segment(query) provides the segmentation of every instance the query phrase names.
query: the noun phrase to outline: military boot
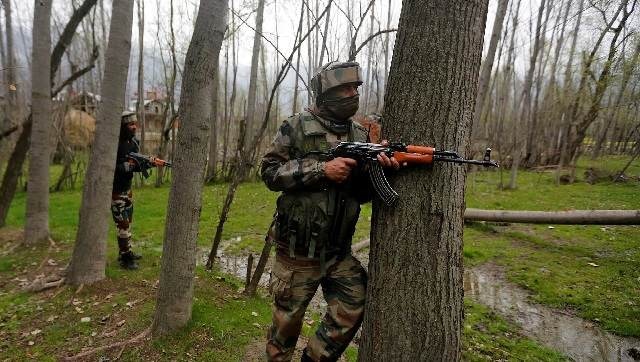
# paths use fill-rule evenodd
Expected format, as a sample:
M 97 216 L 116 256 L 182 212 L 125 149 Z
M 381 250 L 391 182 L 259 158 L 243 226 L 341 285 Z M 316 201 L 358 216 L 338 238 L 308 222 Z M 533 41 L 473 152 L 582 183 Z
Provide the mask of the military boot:
M 301 362 L 314 362 L 314 361 L 307 353 L 307 348 L 305 348 L 301 356 Z
M 134 270 L 138 269 L 138 265 L 135 260 L 134 255 L 131 251 L 126 251 L 128 252 L 120 253 L 118 259 L 121 268 L 129 270 Z

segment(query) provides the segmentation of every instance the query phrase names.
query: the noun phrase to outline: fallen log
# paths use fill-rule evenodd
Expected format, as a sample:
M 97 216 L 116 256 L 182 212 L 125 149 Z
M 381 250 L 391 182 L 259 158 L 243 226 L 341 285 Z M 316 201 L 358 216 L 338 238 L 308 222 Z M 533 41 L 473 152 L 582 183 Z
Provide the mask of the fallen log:
M 487 210 L 467 208 L 464 215 L 464 221 L 479 221 L 521 223 L 546 224 L 599 225 L 640 225 L 640 210 L 582 210 L 560 211 L 522 211 L 500 210 Z

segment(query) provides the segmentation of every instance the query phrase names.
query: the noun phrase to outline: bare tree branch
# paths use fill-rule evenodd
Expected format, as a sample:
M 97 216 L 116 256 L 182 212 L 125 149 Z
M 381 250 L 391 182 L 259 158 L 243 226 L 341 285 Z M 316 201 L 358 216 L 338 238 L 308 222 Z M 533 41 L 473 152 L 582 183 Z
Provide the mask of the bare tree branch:
M 397 29 L 393 29 L 379 30 L 379 31 L 371 35 L 365 40 L 360 45 L 351 56 L 353 58 L 349 60 L 355 60 L 355 58 L 365 45 L 376 37 L 383 34 L 397 31 Z

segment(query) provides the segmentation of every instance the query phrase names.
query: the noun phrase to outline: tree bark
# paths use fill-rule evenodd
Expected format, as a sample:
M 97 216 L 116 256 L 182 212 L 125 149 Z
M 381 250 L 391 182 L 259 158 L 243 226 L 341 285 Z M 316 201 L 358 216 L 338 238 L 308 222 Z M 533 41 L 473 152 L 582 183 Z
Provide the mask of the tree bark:
M 32 63 L 32 109 L 33 125 L 30 149 L 26 211 L 25 230 L 24 240 L 27 245 L 32 245 L 49 239 L 49 164 L 51 148 L 50 143 L 50 137 L 52 125 L 51 118 L 51 86 L 50 82 L 51 58 L 50 54 L 51 48 L 51 38 L 50 25 L 52 0 L 36 0 L 34 6 L 34 13 Z
M 121 115 L 123 111 L 131 45 L 133 10 L 133 0 L 118 0 L 113 3 L 108 45 L 105 64 L 105 69 L 101 96 L 102 100 L 97 113 L 95 137 L 84 184 L 76 242 L 68 270 L 68 283 L 72 285 L 89 284 L 104 279 L 106 262 L 106 239 L 110 218 L 108 214 L 110 208 L 112 185 L 115 167 Z
M 458 361 L 461 356 L 463 315 L 462 256 L 465 168 L 452 165 L 437 165 L 428 173 L 416 170 L 402 170 L 401 176 L 391 181 L 400 194 L 414 195 L 401 199 L 394 208 L 383 207 L 378 200 L 374 200 L 369 273 L 363 330 L 358 361 L 420 361 L 433 360 Z M 468 147 L 477 87 L 488 1 L 482 0 L 461 2 L 404 0 L 401 12 L 396 43 L 385 98 L 385 108 L 382 127 L 388 139 L 402 139 L 409 143 L 432 144 L 464 154 Z M 415 118 L 430 122 L 414 122 Z
M 217 62 L 213 61 L 219 54 L 227 22 L 227 0 L 201 1 L 191 41 L 186 55 L 180 99 L 179 114 L 181 125 L 177 141 L 173 175 L 174 179 L 181 181 L 172 183 L 168 204 L 160 279 L 156 309 L 152 326 L 152 335 L 157 338 L 184 327 L 191 318 L 193 291 L 193 281 L 196 264 L 196 245 L 202 201 L 202 192 L 211 120 L 211 91 L 215 76 L 214 67 Z

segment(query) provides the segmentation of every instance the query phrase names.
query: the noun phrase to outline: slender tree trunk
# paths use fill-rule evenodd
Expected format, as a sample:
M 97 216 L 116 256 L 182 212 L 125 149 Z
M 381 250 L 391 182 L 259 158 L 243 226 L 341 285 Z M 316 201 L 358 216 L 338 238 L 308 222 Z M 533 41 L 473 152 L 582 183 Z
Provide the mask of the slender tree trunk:
M 545 18 L 542 29 L 539 50 L 539 65 L 537 66 L 535 80 L 535 95 L 533 98 L 533 109 L 530 116 L 530 121 L 528 125 L 527 138 L 525 145 L 525 156 L 523 162 L 525 167 L 529 167 L 533 163 L 537 161 L 539 155 L 537 152 L 538 147 L 535 146 L 536 135 L 538 132 L 539 104 L 539 100 L 542 89 L 543 74 L 546 69 L 548 58 L 549 60 L 548 51 L 545 52 L 546 36 L 549 18 L 552 8 L 550 3 L 547 7 Z M 553 39 L 557 26 L 554 26 L 551 36 L 551 39 Z M 542 146 L 542 150 L 546 149 Z
M 364 100 L 364 106 L 359 110 L 364 114 L 368 114 L 369 110 L 370 98 L 373 86 L 373 83 L 371 79 L 373 59 L 374 42 L 370 42 L 368 46 L 367 64 L 367 68 L 364 86 L 365 95 Z M 374 25 L 375 19 L 374 14 L 375 4 L 375 0 L 371 0 L 372 5 L 371 8 L 370 21 L 369 36 L 373 35 L 374 31 Z
M 521 110 L 519 119 L 514 121 L 514 133 L 515 137 L 513 157 L 513 163 L 511 169 L 511 177 L 509 187 L 511 189 L 517 188 L 517 178 L 518 168 L 521 160 L 523 148 L 521 144 L 522 139 L 520 139 L 519 134 L 520 126 L 527 127 L 530 121 L 531 105 L 531 90 L 536 63 L 540 49 L 541 39 L 540 35 L 544 8 L 547 0 L 542 0 L 539 7 L 536 30 L 535 40 L 527 74 L 524 81 L 521 102 Z
M 559 184 L 562 171 L 566 163 L 566 150 L 571 127 L 571 121 L 568 113 L 570 110 L 569 103 L 562 102 L 561 105 L 562 109 L 562 113 L 560 117 L 561 123 L 559 142 L 558 159 L 558 167 L 556 171 L 556 183 Z M 565 98 L 570 97 L 570 93 L 573 92 L 573 60 L 577 43 L 583 9 L 585 0 L 578 0 L 579 8 L 577 13 L 577 17 L 572 36 L 572 39 L 564 75 L 563 87 L 565 92 Z
M 232 36 L 232 65 L 233 71 L 230 101 L 230 112 L 225 135 L 226 139 L 225 144 L 225 160 L 227 164 L 227 168 L 225 170 L 227 178 L 231 177 L 233 166 L 233 162 L 238 162 L 238 160 L 227 160 L 229 151 L 230 136 L 231 130 L 231 125 L 236 122 L 236 109 L 237 87 L 238 58 L 237 45 L 237 39 L 235 30 Z M 235 29 L 235 15 L 231 13 L 231 19 L 232 29 Z M 234 0 L 231 0 L 233 10 L 234 7 Z
M 298 113 L 298 106 L 299 84 L 299 78 L 297 74 L 296 74 L 294 82 L 293 104 L 292 109 L 292 114 Z M 304 2 L 301 2 L 301 13 L 296 37 L 296 41 L 300 38 L 302 31 L 302 27 L 304 16 Z M 300 71 L 300 61 L 301 53 L 300 48 L 296 56 L 296 64 L 295 69 L 298 74 Z
M 166 124 L 164 125 L 159 152 L 159 157 L 164 158 L 167 152 L 167 148 L 170 141 L 175 140 L 175 130 L 174 126 L 176 118 L 175 107 L 175 86 L 177 74 L 177 67 L 176 44 L 174 26 L 174 7 L 173 0 L 170 0 L 170 17 L 169 21 L 170 29 L 170 37 L 169 44 L 171 56 L 171 72 L 167 84 L 167 97 L 168 104 L 165 108 L 169 114 L 168 118 L 165 117 Z M 165 169 L 160 167 L 157 171 L 156 185 L 154 186 L 159 187 L 163 182 Z M 173 152 L 169 153 L 173 156 Z
M 146 126 L 144 101 L 145 101 L 144 78 L 144 0 L 137 0 L 138 28 L 139 32 L 138 34 L 139 42 L 138 44 L 139 48 L 138 71 L 138 104 L 137 111 L 139 119 L 138 119 L 140 126 L 140 148 L 142 153 L 145 153 L 145 132 Z
M 51 86 L 50 82 L 51 60 L 50 54 L 51 50 L 51 40 L 50 25 L 52 0 L 36 0 L 34 6 L 33 44 L 32 61 L 32 115 L 33 119 L 29 166 L 25 229 L 25 243 L 29 246 L 49 239 L 49 163 L 51 150 L 50 143 L 52 123 L 51 118 Z
M 252 52 L 249 85 L 247 100 L 247 109 L 246 113 L 247 129 L 244 142 L 246 147 L 255 133 L 256 125 L 256 119 L 255 115 L 256 111 L 257 87 L 258 79 L 258 65 L 262 39 L 262 31 L 263 19 L 265 0 L 258 0 L 258 6 L 256 14 L 256 21 Z
M 634 8 L 637 0 L 633 0 L 632 10 L 628 12 L 626 8 L 630 0 L 623 0 L 615 14 L 606 26 L 602 31 L 591 52 L 587 57 L 584 63 L 580 83 L 577 90 L 577 94 L 572 106 L 571 113 L 571 132 L 568 136 L 567 152 L 566 157 L 573 161 L 577 160 L 581 145 L 586 134 L 586 130 L 596 118 L 599 112 L 601 100 L 609 84 L 610 72 L 617 49 L 617 40 Z M 596 82 L 594 95 L 592 96 L 587 113 L 582 118 L 580 113 L 582 94 L 593 74 L 592 65 L 595 60 L 596 53 L 601 43 L 605 36 L 612 29 L 614 34 L 611 39 L 607 57 Z M 613 24 L 621 13 L 623 14 L 617 26 L 614 29 Z
M 219 54 L 227 22 L 227 0 L 209 0 L 201 1 L 193 34 L 186 57 L 179 107 L 181 126 L 178 136 L 173 177 L 181 182 L 173 182 L 170 191 L 163 249 L 163 254 L 156 310 L 152 327 L 153 336 L 157 338 L 184 327 L 191 318 L 193 291 L 193 279 L 195 274 L 198 227 L 202 203 L 202 192 L 209 134 L 211 125 L 211 89 L 216 78 L 215 59 Z
M 229 132 L 230 121 L 229 114 L 229 100 L 228 91 L 229 85 L 228 81 L 229 65 L 229 41 L 228 39 L 225 49 L 225 58 L 224 81 L 224 113 L 222 121 L 223 123 L 222 146 L 222 160 L 221 173 L 223 177 L 226 169 L 227 161 L 227 152 Z
M 593 158 L 598 158 L 602 149 L 607 136 L 608 131 L 612 126 L 615 131 L 615 127 L 620 111 L 621 103 L 632 75 L 633 75 L 640 59 L 640 41 L 637 41 L 634 52 L 629 61 L 623 63 L 623 73 L 618 92 L 615 101 L 610 104 L 610 109 L 606 118 L 605 129 L 600 138 L 599 138 L 595 147 Z
M 327 12 L 324 31 L 323 36 L 321 50 L 320 57 L 317 64 L 318 67 L 322 66 L 323 64 L 325 54 L 325 50 L 327 50 L 327 43 L 329 27 L 331 7 L 330 6 Z M 298 69 L 300 68 L 295 68 Z
M 32 126 L 32 113 L 26 117 L 26 121 L 22 126 L 22 131 L 18 137 L 16 144 L 7 163 L 7 167 L 0 186 L 0 227 L 5 224 L 9 208 L 15 194 L 19 176 L 22 174 L 23 166 L 29 147 L 29 142 Z M 62 55 L 68 47 L 80 21 L 77 17 L 85 16 L 88 12 L 84 6 L 80 6 L 72 15 L 55 46 L 51 58 L 51 80 L 53 80 L 54 72 L 59 66 L 62 57 L 55 57 L 56 50 L 59 49 Z M 71 75 L 64 83 L 70 83 L 93 68 L 93 62 L 86 67 Z M 59 87 L 51 91 L 51 97 L 55 97 L 62 88 Z M 92 0 L 85 0 L 86 3 Z
M 550 72 L 550 79 L 549 84 L 552 89 L 556 89 L 556 80 L 557 66 L 560 59 L 560 51 L 562 48 L 564 41 L 564 35 L 567 23 L 568 15 L 572 4 L 572 0 L 566 0 L 566 6 L 562 22 L 561 29 L 559 37 L 556 42 L 556 46 L 554 51 L 554 55 L 552 65 Z M 558 95 L 554 91 L 553 95 L 554 94 Z
M 0 187 L 0 227 L 6 226 L 6 220 L 11 203 L 16 191 L 18 179 L 22 173 L 24 163 L 29 147 L 29 136 L 31 132 L 32 124 L 31 119 L 28 119 L 21 132 L 17 140 L 6 167 Z
M 384 78 L 383 89 L 386 88 L 389 72 L 389 62 L 391 50 L 390 49 L 390 32 L 385 34 L 384 55 Z M 386 29 L 390 29 L 391 25 L 391 18 L 392 0 L 389 0 L 388 7 L 387 18 L 387 22 Z M 381 111 L 384 105 L 384 101 L 383 101 L 377 110 L 379 112 Z M 386 90 L 385 93 L 386 95 Z M 383 99 L 384 100 L 384 96 Z
M 504 20 L 509 0 L 499 0 L 487 54 L 482 66 L 478 83 L 479 88 L 477 94 L 475 105 L 473 125 L 474 125 L 476 131 L 481 126 L 480 121 L 490 83 L 490 77 L 495 57 L 496 49 L 501 37 Z
M 18 109 L 18 96 L 19 92 L 16 86 L 16 66 L 14 46 L 14 40 L 12 16 L 12 5 L 10 0 L 2 0 L 2 4 L 4 9 L 5 21 L 5 31 L 7 52 L 6 75 L 6 79 L 9 86 L 7 94 L 8 106 L 9 111 L 5 116 L 5 128 L 8 128 L 18 122 L 18 118 L 19 114 Z
M 211 128 L 208 153 L 207 172 L 206 180 L 209 182 L 215 181 L 217 173 L 218 157 L 218 131 L 219 127 L 218 116 L 219 90 L 219 80 L 220 76 L 219 69 L 219 57 L 217 57 L 211 61 L 213 61 L 213 71 L 214 73 L 211 90 Z
M 102 90 L 102 100 L 97 113 L 95 137 L 84 184 L 76 242 L 68 271 L 68 282 L 73 285 L 95 282 L 104 279 L 106 262 L 106 239 L 110 218 L 108 214 L 110 208 L 112 184 L 115 166 L 121 115 L 123 109 L 130 54 L 133 12 L 133 0 L 118 0 L 113 3 L 112 13 Z
M 422 170 L 408 170 L 392 182 L 401 194 L 413 196 L 401 198 L 394 208 L 382 207 L 379 201 L 374 200 L 369 273 L 362 338 L 358 357 L 358 361 L 425 361 L 430 360 L 459 361 L 461 356 L 463 316 L 462 251 L 465 176 L 465 168 L 452 165 L 441 165 L 426 173 Z M 465 154 L 469 143 L 488 1 L 484 0 L 461 2 L 404 0 L 386 95 L 383 128 L 390 139 L 402 139 L 412 143 L 433 144 Z M 414 119 L 430 120 L 416 123 Z M 406 84 L 412 84 L 410 91 Z

